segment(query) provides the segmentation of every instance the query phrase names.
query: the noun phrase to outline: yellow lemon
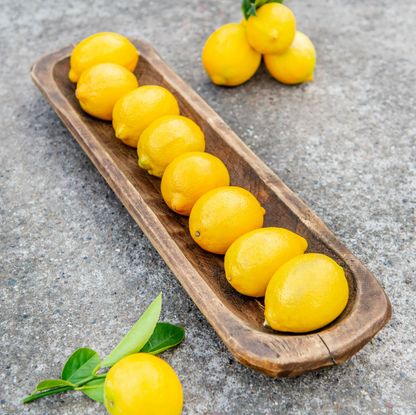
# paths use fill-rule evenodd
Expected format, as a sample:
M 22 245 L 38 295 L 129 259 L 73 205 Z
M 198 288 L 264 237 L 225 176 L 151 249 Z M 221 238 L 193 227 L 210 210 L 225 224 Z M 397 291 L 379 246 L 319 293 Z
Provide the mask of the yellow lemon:
M 348 284 L 343 269 L 335 261 L 324 255 L 311 253 L 298 256 L 292 259 L 279 268 L 270 281 L 266 291 L 265 300 L 265 313 L 266 323 L 276 331 L 303 333 L 316 330 L 325 326 L 339 316 L 346 306 L 349 295 Z
M 140 167 L 148 171 L 149 174 L 159 177 L 161 177 L 167 167 L 174 159 L 180 155 L 188 152 L 205 150 L 205 142 L 204 135 L 200 128 L 191 119 L 178 115 L 170 115 L 159 118 L 145 129 L 140 137 L 137 150 L 139 159 L 138 163 Z
M 139 86 L 136 78 L 134 74 L 123 67 L 119 65 L 111 63 L 105 63 L 96 65 L 84 71 L 79 79 L 75 93 L 83 110 L 95 117 L 105 120 L 111 120 L 113 109 L 116 103 L 122 96 L 135 89 Z
M 295 257 L 304 253 L 308 245 L 305 239 L 298 235 L 288 230 L 281 228 L 270 227 L 255 230 L 245 234 L 236 240 L 226 252 L 224 264 L 226 278 L 233 287 L 240 293 L 248 296 L 259 297 L 264 296 L 266 291 L 267 286 L 274 273 L 286 262 Z
M 247 21 L 247 38 L 250 45 L 261 54 L 280 54 L 289 48 L 292 43 L 295 36 L 296 28 L 296 22 L 295 17 L 291 10 L 282 4 L 276 3 L 268 3 L 256 10 L 256 16 L 250 15 Z
M 210 190 L 220 187 L 229 186 L 230 180 L 228 170 L 221 160 L 210 154 L 203 152 L 190 152 L 177 157 L 169 164 L 164 173 L 161 182 L 161 189 L 162 195 L 167 205 L 178 214 L 189 216 L 193 206 L 199 198 Z
M 127 145 L 136 148 L 139 139 L 143 131 L 154 121 L 161 117 L 168 115 L 179 115 L 180 112 L 177 100 L 168 90 L 162 87 L 154 85 L 147 85 L 139 88 L 126 95 L 116 103 L 113 113 L 113 126 L 115 130 L 116 137 L 123 141 Z
M 133 44 L 128 41 L 125 37 L 115 33 L 99 33 L 85 39 L 75 47 L 71 55 L 70 62 L 71 68 L 69 74 L 69 79 L 73 82 L 77 83 L 81 75 L 85 70 L 95 65 L 102 63 L 112 63 L 120 65 L 133 72 L 137 64 L 139 58 L 139 54 Z
M 111 368 L 107 375 L 104 386 L 104 403 L 109 413 L 113 415 L 180 415 L 183 407 L 183 394 L 181 385 L 179 380 L 173 369 L 163 360 L 155 356 L 144 353 L 136 353 L 128 356 L 119 361 Z
M 313 75 L 316 59 L 316 52 L 314 46 L 308 37 L 304 34 L 298 31 L 297 30 L 295 38 L 290 48 L 280 55 L 265 55 L 264 59 L 266 66 L 274 78 L 283 83 L 288 84 L 296 84 L 313 80 Z
M 228 187 L 223 187 L 212 190 L 203 195 L 195 204 L 192 209 L 189 220 L 190 233 L 195 242 L 202 248 L 210 252 L 218 254 L 225 254 L 227 250 L 235 240 L 246 233 L 259 228 L 263 227 L 263 218 L 265 211 L 257 200 L 251 193 L 244 189 L 239 187 L 230 186 Z
M 261 60 L 261 54 L 254 50 L 248 43 L 246 33 L 246 26 L 239 24 L 231 23 L 223 26 L 212 34 L 208 39 L 205 44 L 202 55 L 202 62 L 205 69 L 213 82 L 218 85 L 234 86 L 239 85 L 247 81 L 254 75 L 260 64 Z

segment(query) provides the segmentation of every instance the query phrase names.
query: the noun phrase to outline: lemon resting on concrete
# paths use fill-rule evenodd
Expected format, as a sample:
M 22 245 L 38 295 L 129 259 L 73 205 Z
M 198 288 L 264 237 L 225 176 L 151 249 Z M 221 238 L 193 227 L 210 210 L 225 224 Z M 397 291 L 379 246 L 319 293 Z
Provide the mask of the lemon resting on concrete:
M 155 85 L 146 85 L 139 88 L 124 96 L 116 103 L 113 113 L 113 126 L 116 137 L 123 141 L 127 145 L 136 148 L 140 137 L 144 130 L 154 121 L 161 117 L 168 115 L 180 115 L 178 103 L 173 94 L 163 87 Z
M 293 258 L 280 267 L 272 277 L 267 288 L 265 298 L 265 315 L 266 323 L 272 328 L 279 331 L 300 333 L 314 331 L 327 325 L 339 316 L 346 306 L 349 295 L 349 289 L 343 268 L 330 258 L 322 254 L 308 253 Z
M 289 8 L 279 3 L 269 3 L 262 6 L 256 10 L 256 16 L 250 15 L 246 23 L 247 33 L 247 38 L 250 45 L 257 51 L 262 54 L 280 54 L 289 48 L 292 43 L 295 36 L 296 28 L 296 23 L 295 16 Z
M 224 263 L 225 272 L 227 281 L 240 293 L 248 296 L 261 297 L 265 295 L 267 286 L 274 273 L 285 263 L 291 259 L 304 253 L 308 245 L 304 238 L 286 229 L 273 227 L 268 227 L 255 230 L 245 234 L 236 240 L 226 252 Z
M 110 121 L 112 118 L 113 109 L 116 103 L 121 97 L 129 92 L 138 88 L 138 81 L 134 74 L 122 66 L 111 63 L 104 63 L 90 67 L 83 72 L 77 84 L 77 88 L 75 94 L 83 110 L 94 117 L 104 120 Z
M 295 39 L 289 49 L 279 55 L 264 55 L 264 61 L 270 73 L 279 81 L 286 84 L 296 84 L 313 80 L 313 75 L 316 59 L 316 52 L 313 44 L 307 36 L 301 32 L 296 31 Z
M 134 71 L 139 59 L 139 54 L 133 44 L 124 37 L 119 34 L 108 32 L 93 35 L 85 39 L 76 46 L 71 54 L 70 63 L 71 68 L 69 74 L 69 79 L 76 84 L 84 71 L 92 66 L 102 63 L 113 63 L 124 67 L 131 72 Z
M 168 115 L 158 119 L 149 125 L 143 132 L 140 137 L 137 150 L 139 159 L 138 164 L 150 174 L 161 178 L 165 170 L 172 161 L 177 157 L 182 154 L 194 151 L 199 151 L 203 152 L 205 149 L 205 140 L 203 132 L 197 124 L 189 118 L 177 115 Z
M 136 353 L 123 358 L 110 369 L 106 377 L 104 385 L 104 403 L 109 414 L 116 415 L 135 415 L 139 414 L 148 415 L 180 415 L 183 407 L 183 394 L 181 384 L 174 370 L 163 360 L 158 357 L 144 353 Z
M 218 85 L 233 86 L 239 85 L 249 80 L 256 73 L 261 61 L 261 54 L 252 48 L 248 42 L 247 38 L 245 25 L 235 23 L 231 23 L 223 26 L 210 35 L 205 44 L 202 54 L 202 63 L 207 73 L 213 82 Z
M 240 187 L 231 186 L 214 189 L 204 194 L 195 204 L 192 209 L 189 219 L 189 225 L 190 233 L 195 242 L 202 248 L 207 251 L 218 254 L 225 254 L 227 250 L 235 240 L 246 233 L 259 228 L 263 227 L 263 218 L 265 211 L 255 197 L 248 191 Z
M 193 206 L 200 197 L 211 190 L 220 187 L 229 186 L 230 180 L 228 170 L 222 161 L 213 155 L 203 152 L 188 152 L 177 157 L 169 164 L 164 173 L 161 182 L 161 193 L 167 205 L 174 211 L 179 214 L 189 216 Z

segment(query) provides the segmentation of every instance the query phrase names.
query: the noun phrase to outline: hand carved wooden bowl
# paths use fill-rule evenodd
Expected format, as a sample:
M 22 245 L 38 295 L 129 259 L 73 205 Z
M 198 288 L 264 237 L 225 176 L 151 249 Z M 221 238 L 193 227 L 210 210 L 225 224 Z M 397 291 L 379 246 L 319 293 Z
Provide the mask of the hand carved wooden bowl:
M 264 225 L 286 228 L 304 237 L 309 245 L 307 252 L 323 253 L 343 265 L 350 289 L 349 301 L 343 313 L 329 325 L 315 332 L 304 334 L 292 334 L 276 332 L 264 326 L 264 300 L 241 295 L 231 287 L 225 278 L 222 256 L 209 253 L 201 249 L 191 238 L 188 228 L 188 218 L 176 214 L 165 205 L 160 190 L 160 180 L 138 167 L 136 150 L 126 146 L 116 138 L 111 123 L 92 118 L 82 110 L 74 94 L 75 86 L 68 78 L 72 45 L 45 56 L 34 65 L 31 75 L 35 83 L 168 265 L 182 285 L 237 360 L 255 370 L 274 377 L 295 376 L 341 363 L 363 348 L 391 317 L 391 303 L 375 278 L 356 257 L 349 252 L 310 209 L 258 158 L 247 147 L 212 109 L 164 62 L 150 45 L 141 40 L 131 39 L 141 55 L 135 73 L 141 86 L 152 84 L 163 86 L 173 93 L 179 103 L 181 114 L 195 121 L 203 130 L 206 140 L 206 151 L 220 158 L 228 168 L 232 184 L 248 189 L 266 210 Z

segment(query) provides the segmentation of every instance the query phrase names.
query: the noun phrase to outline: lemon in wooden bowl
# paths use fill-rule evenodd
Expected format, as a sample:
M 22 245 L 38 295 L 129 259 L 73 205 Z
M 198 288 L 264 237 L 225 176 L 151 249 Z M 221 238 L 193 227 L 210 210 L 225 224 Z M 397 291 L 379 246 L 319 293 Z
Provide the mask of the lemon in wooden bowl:
M 227 281 L 240 293 L 248 296 L 261 297 L 265 295 L 267 286 L 274 273 L 285 263 L 291 259 L 304 253 L 308 245 L 306 240 L 302 237 L 284 228 L 269 227 L 255 230 L 245 234 L 236 240 L 226 252 L 224 263 L 225 272 Z
M 194 151 L 199 151 L 203 152 L 205 149 L 205 140 L 203 132 L 196 123 L 189 118 L 177 115 L 170 115 L 159 118 L 149 125 L 143 132 L 140 137 L 137 150 L 139 159 L 138 164 L 150 174 L 161 178 L 165 170 L 172 161 L 177 157 L 182 154 Z
M 348 301 L 349 295 L 348 283 L 345 276 L 343 268 L 326 255 L 313 253 L 298 255 L 280 267 L 270 280 L 265 294 L 265 313 L 266 323 L 275 330 L 286 332 L 300 333 L 313 331 L 322 328 L 338 317 L 344 309 Z
M 116 33 L 105 32 L 93 35 L 80 42 L 74 49 L 71 55 L 70 62 L 71 70 L 70 68 L 69 77 L 72 82 L 77 83 L 82 73 L 87 69 L 98 64 L 105 63 L 113 63 L 124 67 L 132 73 L 135 69 L 139 59 L 139 54 L 134 45 L 126 38 Z
M 138 88 L 138 82 L 134 74 L 125 68 L 119 65 L 111 63 L 103 63 L 91 67 L 85 70 L 80 76 L 75 94 L 83 110 L 89 114 L 97 118 L 108 121 L 112 120 L 113 109 L 117 101 L 124 95 Z
M 169 164 L 164 173 L 161 182 L 161 193 L 167 205 L 175 212 L 182 215 L 188 216 L 197 200 L 202 196 L 209 191 L 219 187 L 229 186 L 230 180 L 228 170 L 222 161 L 213 155 L 203 152 L 189 152 L 177 157 Z
M 235 240 L 246 233 L 259 228 L 263 227 L 263 218 L 265 211 L 262 207 L 257 199 L 248 191 L 240 187 L 232 186 L 227 187 L 223 187 L 212 190 L 203 195 L 195 204 L 192 209 L 189 220 L 190 233 L 195 242 L 203 249 L 216 254 L 225 254 L 227 250 Z
M 169 90 L 157 85 L 145 85 L 122 97 L 116 104 L 113 111 L 113 126 L 116 137 L 131 147 L 137 148 L 138 142 L 142 133 L 151 123 L 164 116 L 169 115 L 179 115 L 180 112 L 177 100 Z

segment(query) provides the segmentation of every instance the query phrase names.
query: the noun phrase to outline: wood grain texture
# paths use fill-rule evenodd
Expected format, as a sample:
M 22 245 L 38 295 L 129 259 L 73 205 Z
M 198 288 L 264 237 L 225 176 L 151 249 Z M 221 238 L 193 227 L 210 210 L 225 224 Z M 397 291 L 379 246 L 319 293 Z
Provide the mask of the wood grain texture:
M 275 332 L 263 325 L 264 300 L 239 295 L 226 281 L 223 266 L 223 257 L 203 251 L 190 237 L 188 227 L 188 218 L 176 214 L 166 206 L 160 192 L 160 180 L 138 167 L 136 150 L 128 147 L 115 137 L 111 123 L 98 120 L 82 111 L 74 95 L 75 85 L 68 80 L 69 58 L 74 46 L 68 46 L 41 59 L 34 65 L 31 75 L 33 80 L 171 269 L 185 289 L 238 361 L 258 371 L 274 377 L 295 376 L 334 365 L 346 360 L 366 345 L 391 317 L 391 304 L 377 280 L 336 238 L 310 209 L 271 171 L 248 148 L 223 121 L 159 56 L 150 45 L 141 40 L 131 39 L 141 56 L 135 73 L 141 86 L 152 84 L 161 85 L 173 93 L 178 100 L 181 114 L 194 120 L 204 132 L 207 144 L 206 151 L 221 159 L 230 171 L 231 184 L 245 188 L 255 195 L 266 210 L 264 226 L 284 227 L 304 237 L 309 245 L 307 252 L 323 253 L 334 259 L 339 264 L 343 263 L 350 290 L 350 297 L 346 308 L 336 320 L 321 330 L 303 335 Z

